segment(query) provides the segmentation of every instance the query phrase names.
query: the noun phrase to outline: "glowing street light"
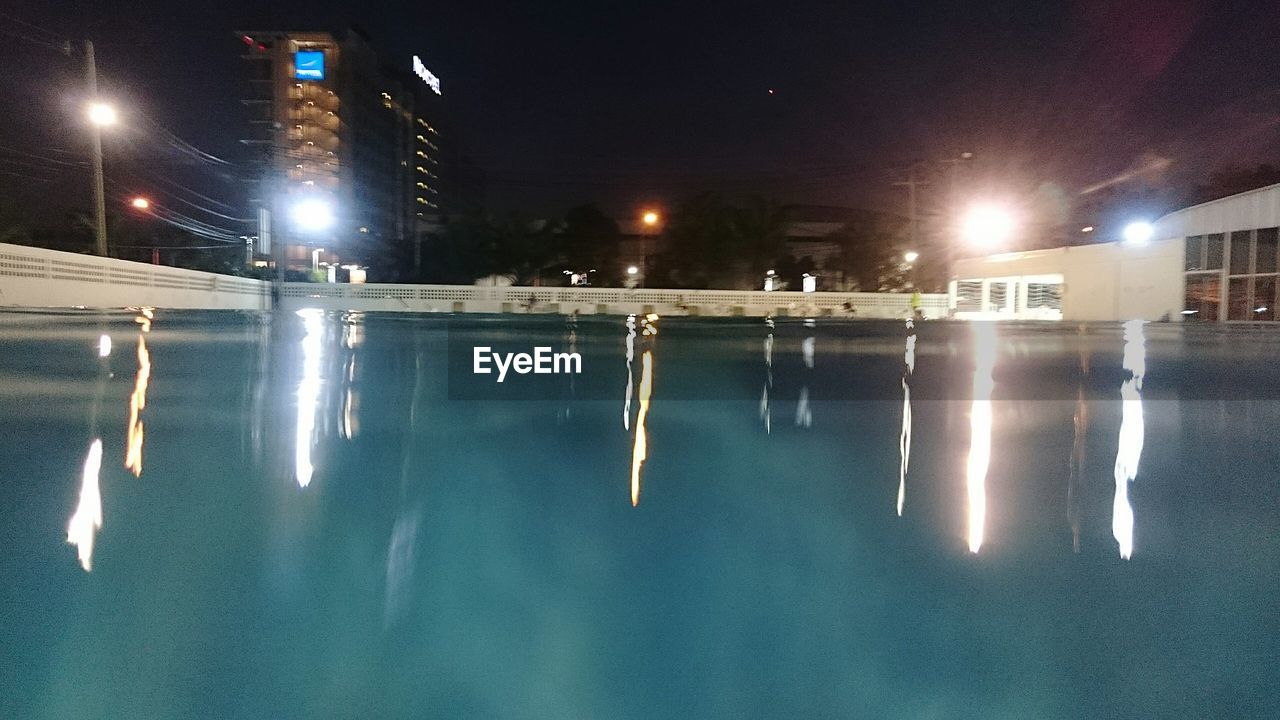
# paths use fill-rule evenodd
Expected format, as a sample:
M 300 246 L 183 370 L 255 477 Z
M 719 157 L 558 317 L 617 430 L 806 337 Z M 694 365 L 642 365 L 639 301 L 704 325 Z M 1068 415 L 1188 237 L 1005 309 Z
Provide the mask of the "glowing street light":
M 919 253 L 915 251 L 907 251 L 904 255 L 905 262 L 909 264 L 914 263 L 919 259 Z
M 642 216 L 642 221 L 644 225 L 652 227 L 658 224 L 660 220 L 660 217 L 658 213 L 654 211 L 645 211 Z
M 323 199 L 315 198 L 309 198 L 298 201 L 292 208 L 292 219 L 299 229 L 308 232 L 321 232 L 328 229 L 333 225 L 335 220 L 331 204 Z
M 148 199 L 144 197 L 134 197 L 130 203 L 131 207 L 140 210 L 148 210 L 150 207 L 150 203 Z
M 1123 231 L 1123 236 L 1125 243 L 1132 245 L 1145 245 L 1152 237 L 1154 233 L 1154 228 L 1150 223 L 1143 221 L 1136 221 L 1128 224 Z
M 1015 224 L 1012 215 L 1005 209 L 992 205 L 981 205 L 971 208 L 962 220 L 961 231 L 962 237 L 971 244 L 982 246 L 999 246 L 1011 239 Z
M 95 125 L 100 127 L 114 125 L 118 120 L 118 116 L 114 108 L 109 105 L 102 103 L 92 103 L 89 108 L 88 115 L 91 122 Z
M 626 273 L 632 276 L 636 275 L 639 271 L 638 267 L 634 265 L 626 267 Z

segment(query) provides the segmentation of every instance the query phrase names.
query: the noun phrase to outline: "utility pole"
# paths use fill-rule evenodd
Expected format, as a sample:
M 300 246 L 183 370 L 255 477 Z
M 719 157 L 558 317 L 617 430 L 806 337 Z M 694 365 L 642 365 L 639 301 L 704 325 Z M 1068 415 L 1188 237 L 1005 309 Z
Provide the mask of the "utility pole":
M 962 152 L 958 156 L 941 161 L 950 165 L 949 178 L 949 216 L 952 221 L 959 217 L 960 212 L 959 183 L 960 170 L 963 164 L 971 160 L 974 155 L 970 152 Z M 946 241 L 946 281 L 949 285 L 953 275 L 956 252 L 955 234 L 954 229 L 948 229 Z
M 104 180 L 101 138 L 101 126 L 96 122 L 91 122 L 93 187 L 93 195 L 95 218 L 95 231 L 96 253 L 100 256 L 107 256 L 107 239 Z M 98 99 L 96 73 L 96 67 L 93 43 L 86 39 L 85 46 L 87 79 L 90 102 L 96 104 Z
M 919 248 L 917 187 L 928 185 L 927 181 L 917 180 L 915 175 L 918 161 L 913 161 L 910 166 L 908 180 L 893 183 L 894 186 L 906 187 L 908 191 L 908 209 L 911 250 L 917 252 Z

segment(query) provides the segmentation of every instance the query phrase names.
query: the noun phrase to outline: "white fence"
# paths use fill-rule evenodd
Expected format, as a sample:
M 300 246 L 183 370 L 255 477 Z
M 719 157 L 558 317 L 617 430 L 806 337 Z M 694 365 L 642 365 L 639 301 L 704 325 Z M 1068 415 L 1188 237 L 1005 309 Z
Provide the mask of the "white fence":
M 557 287 L 515 287 L 379 284 L 350 285 L 343 284 L 285 283 L 281 293 L 281 304 L 288 309 L 313 308 L 362 311 L 621 314 L 648 313 L 696 316 L 827 316 L 867 318 L 908 318 L 912 313 L 909 293 L 824 293 Z M 921 309 L 927 317 L 946 317 L 947 294 L 922 295 Z
M 44 249 L 0 243 L 0 306 L 113 308 L 142 306 L 193 309 L 268 309 L 271 305 L 270 283 L 252 279 Z

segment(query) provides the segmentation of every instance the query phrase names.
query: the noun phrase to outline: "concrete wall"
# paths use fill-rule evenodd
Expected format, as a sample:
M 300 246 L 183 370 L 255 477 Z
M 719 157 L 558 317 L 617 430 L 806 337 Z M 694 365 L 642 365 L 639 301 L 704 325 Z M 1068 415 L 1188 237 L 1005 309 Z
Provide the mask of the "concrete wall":
M 817 293 L 745 291 L 538 287 L 447 286 L 380 284 L 352 285 L 338 284 L 285 283 L 280 300 L 286 309 L 317 308 L 332 310 L 430 312 L 629 314 L 651 313 L 694 316 L 783 316 L 806 317 L 827 316 L 869 318 L 906 318 L 912 314 L 909 294 L 873 293 Z M 923 295 L 922 306 L 925 316 L 942 317 L 946 315 L 946 294 Z M 845 309 L 845 302 L 853 309 L 852 313 Z
M 250 279 L 87 255 L 0 243 L 0 306 L 114 308 L 142 306 L 185 309 L 268 309 L 271 305 L 270 283 Z
M 1133 319 L 1179 319 L 1183 301 L 1183 241 L 1181 237 L 1138 246 L 1110 243 L 1003 254 L 957 260 L 955 274 L 960 281 L 993 278 L 1062 275 L 1062 298 L 1062 319 L 1072 321 L 1111 321 Z

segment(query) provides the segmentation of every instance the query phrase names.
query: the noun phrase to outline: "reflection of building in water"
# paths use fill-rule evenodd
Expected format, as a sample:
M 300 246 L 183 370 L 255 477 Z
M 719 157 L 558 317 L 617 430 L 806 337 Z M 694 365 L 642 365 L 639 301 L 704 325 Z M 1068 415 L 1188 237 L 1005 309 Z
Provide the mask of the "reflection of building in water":
M 916 337 L 913 321 L 909 318 L 906 322 L 906 327 L 909 332 L 906 340 L 904 356 L 904 369 L 901 381 L 903 393 L 902 425 L 900 435 L 900 482 L 898 490 L 896 509 L 898 516 L 902 517 L 905 497 L 905 478 L 908 471 L 911 442 L 912 421 L 910 395 L 910 379 L 914 370 Z
M 1128 494 L 1130 482 L 1136 478 L 1144 441 L 1144 423 L 1141 393 L 1146 357 L 1144 323 L 1140 320 L 1131 320 L 1124 324 L 1124 346 L 1123 367 L 1132 375 L 1121 385 L 1122 415 L 1114 473 L 1115 489 L 1113 508 L 1112 530 L 1122 558 L 1129 559 L 1133 549 L 1134 513 Z
M 102 456 L 102 439 L 94 438 L 83 465 L 81 488 L 77 507 L 69 522 L 67 532 L 67 542 L 77 546 L 77 552 L 80 564 L 85 571 L 91 570 L 95 536 L 103 523 L 99 478 Z
M 1089 356 L 1088 347 L 1082 342 L 1079 353 L 1079 373 L 1076 404 L 1073 419 L 1073 446 L 1069 462 L 1067 497 L 1067 510 L 1068 520 L 1072 533 L 1074 553 L 1080 553 L 1081 515 L 1081 506 L 1085 481 L 1084 467 L 1086 460 L 1086 440 L 1089 420 L 1088 407 L 1085 397 L 1085 380 L 1089 372 Z M 1077 330 L 1082 339 L 1085 333 L 1085 325 L 1081 325 Z
M 809 386 L 807 379 L 814 367 L 815 336 L 810 335 L 803 340 L 801 345 L 802 357 L 806 370 L 806 381 L 801 388 L 797 404 L 795 419 L 795 426 L 809 428 L 812 423 L 812 413 L 809 400 Z M 805 319 L 805 326 L 812 329 L 816 322 L 812 319 Z
M 770 331 L 765 338 L 763 344 L 765 371 L 765 377 L 759 409 L 759 414 L 767 434 L 771 432 L 771 422 L 770 395 L 773 385 L 772 360 L 772 354 L 774 342 L 774 322 L 772 318 L 766 318 L 766 325 Z
M 975 366 L 970 420 L 971 442 L 967 463 L 968 545 L 971 552 L 977 553 L 984 540 L 986 512 L 986 478 L 991 454 L 993 373 L 997 352 L 997 336 L 994 324 L 989 322 L 978 322 L 973 324 Z
M 626 321 L 627 333 L 625 341 L 626 355 L 627 378 L 623 414 L 624 429 L 630 430 L 630 422 L 631 400 L 633 393 L 633 365 L 636 336 L 636 315 L 628 315 Z
M 342 371 L 342 401 L 340 423 L 340 436 L 346 439 L 354 439 L 359 431 L 358 411 L 359 407 L 359 390 L 355 383 L 358 348 L 363 344 L 364 336 L 363 313 L 354 312 L 344 315 L 342 340 L 345 356 Z
M 637 507 L 641 488 L 641 469 L 647 458 L 647 438 L 646 421 L 650 405 L 653 383 L 653 340 L 658 334 L 657 322 L 659 317 L 653 313 L 645 316 L 641 324 L 641 338 L 648 340 L 641 356 L 641 375 L 637 391 L 639 409 L 637 413 L 633 451 L 630 488 L 632 505 Z
M 302 373 L 297 392 L 297 411 L 295 445 L 295 477 L 300 487 L 305 487 L 310 483 L 313 473 L 312 450 L 318 405 L 320 398 L 324 321 L 324 311 L 317 309 L 297 310 L 297 315 L 302 319 L 305 333 L 301 342 L 302 360 Z

